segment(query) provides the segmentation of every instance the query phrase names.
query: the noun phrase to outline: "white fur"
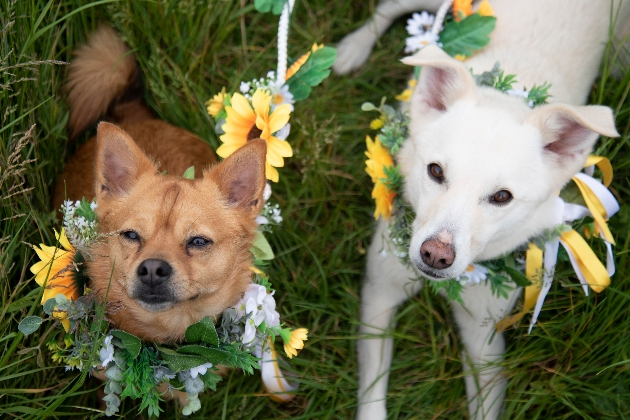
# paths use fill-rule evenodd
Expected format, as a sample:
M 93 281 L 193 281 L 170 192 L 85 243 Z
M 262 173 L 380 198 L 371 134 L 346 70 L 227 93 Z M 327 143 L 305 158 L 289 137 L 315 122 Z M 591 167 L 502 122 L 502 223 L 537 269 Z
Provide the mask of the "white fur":
M 380 221 L 368 254 L 367 273 L 361 296 L 361 334 L 375 337 L 359 340 L 359 394 L 358 419 L 386 419 L 386 396 L 388 375 L 393 353 L 393 340 L 382 334 L 389 329 L 397 306 L 422 289 L 422 281 L 409 281 L 419 274 L 438 280 L 458 276 L 471 263 L 497 257 L 518 247 L 553 224 L 552 220 L 554 201 L 558 191 L 582 166 L 599 134 L 617 136 L 611 110 L 605 107 L 583 106 L 598 71 L 609 32 L 610 1 L 542 0 L 491 0 L 498 19 L 489 45 L 463 64 L 449 57 L 436 47 L 427 47 L 403 62 L 422 67 L 420 79 L 410 102 L 410 135 L 397 157 L 406 178 L 405 196 L 416 212 L 410 251 L 415 270 L 408 270 L 392 255 L 382 256 L 387 223 Z M 496 362 L 501 360 L 505 348 L 503 334 L 494 334 L 494 323 L 509 313 L 521 292 L 517 289 L 507 300 L 492 296 L 490 288 L 482 284 L 466 287 L 463 294 L 464 306 L 452 302 L 452 308 L 465 348 L 463 358 L 470 417 L 476 419 L 495 419 L 500 416 L 506 383 Z M 341 41 L 334 69 L 338 73 L 346 73 L 360 66 L 367 58 L 376 40 L 396 18 L 411 11 L 428 10 L 435 13 L 442 0 L 387 0 L 379 5 L 372 20 Z M 498 60 L 507 74 L 516 74 L 521 87 L 531 88 L 534 84 L 551 83 L 552 104 L 530 109 L 522 99 L 511 97 L 489 88 L 477 88 L 468 69 L 478 74 L 491 69 Z M 456 256 L 450 268 L 438 269 L 427 266 L 420 256 L 421 244 L 432 237 L 453 246 Z M 427 174 L 427 165 L 437 163 L 444 169 L 445 181 L 439 184 Z M 505 205 L 496 205 L 489 199 L 501 189 L 511 192 L 514 199 Z M 619 22 L 627 22 L 630 11 L 630 2 L 626 1 L 619 13 Z

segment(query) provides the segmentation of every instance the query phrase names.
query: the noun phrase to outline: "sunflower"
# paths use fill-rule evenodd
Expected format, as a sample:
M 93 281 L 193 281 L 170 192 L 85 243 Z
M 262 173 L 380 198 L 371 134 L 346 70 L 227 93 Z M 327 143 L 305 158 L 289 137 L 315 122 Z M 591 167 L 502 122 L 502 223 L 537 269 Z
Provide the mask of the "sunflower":
M 305 328 L 300 328 L 291 331 L 290 335 L 289 340 L 285 340 L 284 347 L 285 352 L 290 359 L 294 356 L 297 356 L 297 350 L 304 348 L 304 343 L 302 343 L 308 339 L 308 330 Z
M 479 6 L 478 11 L 478 13 L 482 16 L 494 16 L 494 11 L 488 0 L 483 0 Z
M 303 55 L 294 62 L 289 68 L 286 73 L 285 81 L 290 79 L 301 67 L 308 59 L 310 57 L 311 53 L 316 51 L 324 47 L 323 43 L 319 45 L 315 43 L 312 47 L 310 51 Z
M 44 288 L 41 304 L 61 294 L 70 300 L 76 300 L 79 296 L 79 291 L 75 279 L 76 270 L 74 264 L 76 251 L 67 239 L 64 228 L 59 235 L 55 230 L 55 235 L 62 248 L 40 244 L 39 248 L 36 246 L 32 246 L 41 260 L 30 267 L 30 271 L 36 276 L 35 279 L 38 284 Z M 69 331 L 70 323 L 64 311 L 53 311 L 53 316 L 61 321 L 66 331 Z
M 454 0 L 452 8 L 453 8 L 453 14 L 456 21 L 459 21 L 472 14 L 472 0 Z
M 368 158 L 366 161 L 366 171 L 374 183 L 374 187 L 372 192 L 372 196 L 375 200 L 376 208 L 374 214 L 376 220 L 380 215 L 385 219 L 390 219 L 395 194 L 389 190 L 383 181 L 387 177 L 384 171 L 385 168 L 393 166 L 393 160 L 390 154 L 382 145 L 377 136 L 373 142 L 368 135 L 366 138 L 367 150 L 365 153 Z
M 231 106 L 225 106 L 227 115 L 226 122 L 222 127 L 225 133 L 220 138 L 223 143 L 217 150 L 217 154 L 222 158 L 226 158 L 250 140 L 261 138 L 267 142 L 266 171 L 267 179 L 278 183 L 279 175 L 276 167 L 284 167 L 284 157 L 291 157 L 293 152 L 289 143 L 272 135 L 288 124 L 291 107 L 288 103 L 277 107 L 270 113 L 271 94 L 265 90 L 259 88 L 252 96 L 251 104 L 243 95 L 236 93 L 231 97 Z
M 223 110 L 224 106 L 224 101 L 227 95 L 225 86 L 223 89 L 211 99 L 206 102 L 207 110 L 208 114 L 214 118 Z

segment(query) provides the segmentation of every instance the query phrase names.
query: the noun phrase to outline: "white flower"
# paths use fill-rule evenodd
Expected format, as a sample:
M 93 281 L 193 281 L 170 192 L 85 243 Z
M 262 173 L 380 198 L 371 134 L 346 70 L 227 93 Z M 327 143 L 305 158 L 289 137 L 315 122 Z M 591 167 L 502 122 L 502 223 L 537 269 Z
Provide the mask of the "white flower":
M 248 344 L 252 342 L 255 338 L 256 336 L 257 326 L 256 326 L 253 318 L 251 318 L 246 321 L 245 328 L 245 330 L 242 336 L 242 341 L 244 344 Z
M 287 122 L 287 124 L 275 133 L 275 137 L 276 137 L 281 140 L 286 140 L 288 136 L 290 133 L 291 128 L 291 124 Z
M 273 79 L 271 80 L 275 79 L 275 72 L 272 70 L 268 72 L 266 76 L 269 79 Z
M 109 335 L 105 337 L 102 348 L 99 351 L 100 358 L 101 364 L 105 369 L 107 367 L 108 363 L 114 361 L 114 348 L 111 343 L 113 336 Z
M 206 363 L 199 366 L 190 369 L 190 376 L 193 378 L 197 378 L 198 375 L 204 375 L 207 371 L 208 369 L 213 367 L 214 366 L 210 363 Z
M 282 82 L 276 82 L 274 83 L 270 83 L 269 87 L 272 97 L 271 103 L 272 109 L 283 104 L 289 104 L 292 112 L 294 109 L 293 105 L 295 102 L 293 95 L 290 91 L 288 85 L 283 85 Z
M 406 29 L 409 34 L 413 36 L 421 34 L 429 30 L 433 24 L 435 20 L 435 16 L 424 11 L 421 13 L 413 13 L 412 18 L 407 20 L 407 24 Z
M 255 220 L 258 225 L 265 225 L 269 223 L 269 221 L 266 217 L 262 216 L 257 216 L 257 218 Z
M 406 44 L 405 53 L 412 53 L 417 51 L 431 44 L 435 45 L 439 39 L 439 36 L 430 32 L 426 32 L 421 34 L 406 38 Z
M 268 327 L 272 327 L 279 326 L 279 315 L 275 308 L 276 304 L 273 295 L 275 292 L 269 293 L 263 285 L 251 284 L 250 285 L 244 296 L 243 300 L 245 301 L 245 311 L 254 321 L 255 326 L 258 327 L 264 320 Z
M 250 83 L 246 82 L 241 82 L 240 85 L 240 91 L 244 94 L 248 93 L 250 89 Z
M 511 90 L 507 90 L 506 93 L 511 96 L 523 98 L 527 99 L 529 94 L 529 93 L 527 90 L 523 89 L 524 90 L 516 89 L 509 89 Z
M 282 216 L 281 215 L 281 211 L 277 205 L 275 208 L 273 208 L 270 215 L 273 221 L 277 224 L 281 223 L 283 220 Z
M 264 189 L 263 193 L 263 197 L 264 201 L 268 201 L 271 196 L 272 192 L 271 186 L 269 182 L 267 182 Z
M 475 264 L 470 264 L 466 269 L 464 273 L 457 278 L 457 280 L 464 284 L 469 283 L 479 284 L 481 281 L 486 280 L 488 272 L 489 272 L 487 268 L 481 265 Z
M 93 200 L 90 204 L 90 208 L 94 211 L 97 207 L 97 203 L 94 201 Z

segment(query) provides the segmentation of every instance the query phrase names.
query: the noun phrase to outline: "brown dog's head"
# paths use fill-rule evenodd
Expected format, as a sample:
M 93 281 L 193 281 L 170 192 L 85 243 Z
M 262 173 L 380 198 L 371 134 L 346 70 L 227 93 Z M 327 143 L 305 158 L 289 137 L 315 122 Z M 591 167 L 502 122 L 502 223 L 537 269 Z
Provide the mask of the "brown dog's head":
M 238 301 L 252 279 L 250 250 L 257 226 L 255 220 L 262 207 L 265 173 L 266 141 L 252 140 L 219 164 L 205 171 L 202 178 L 192 180 L 158 173 L 156 167 L 143 153 L 123 130 L 111 124 L 100 123 L 97 135 L 96 192 L 99 232 L 106 235 L 104 240 L 93 248 L 88 268 L 93 288 L 100 298 L 121 304 L 122 309 L 110 312 L 109 317 L 118 327 L 146 340 L 162 342 L 182 339 L 187 327 L 205 316 L 215 316 Z

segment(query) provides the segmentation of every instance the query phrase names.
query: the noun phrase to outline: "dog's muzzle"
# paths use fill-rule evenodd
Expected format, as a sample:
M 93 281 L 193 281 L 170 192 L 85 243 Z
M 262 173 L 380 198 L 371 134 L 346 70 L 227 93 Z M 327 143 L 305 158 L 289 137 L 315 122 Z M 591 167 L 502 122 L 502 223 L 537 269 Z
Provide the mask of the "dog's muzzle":
M 167 308 L 170 304 L 175 302 L 175 297 L 170 287 L 170 280 L 173 273 L 172 266 L 165 261 L 156 259 L 147 259 L 140 264 L 136 273 L 139 281 L 134 291 L 134 298 L 141 302 L 146 309 L 150 310 L 159 311 Z

